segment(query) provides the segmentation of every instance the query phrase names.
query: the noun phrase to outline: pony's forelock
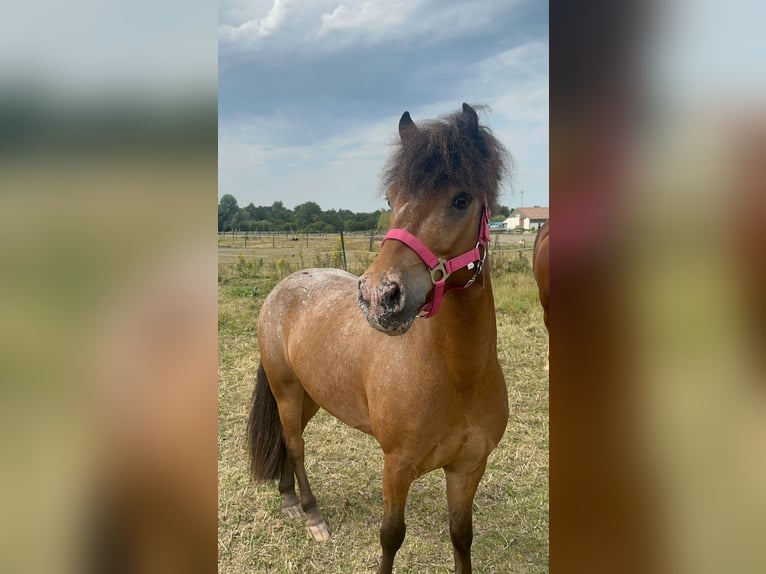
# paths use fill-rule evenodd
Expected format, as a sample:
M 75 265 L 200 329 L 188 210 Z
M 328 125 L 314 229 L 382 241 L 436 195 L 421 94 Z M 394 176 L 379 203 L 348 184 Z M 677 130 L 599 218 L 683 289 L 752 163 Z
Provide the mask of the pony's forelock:
M 501 187 L 510 175 L 512 166 L 512 158 L 503 144 L 497 139 L 489 128 L 480 124 L 475 132 L 471 129 L 470 120 L 464 111 L 458 111 L 438 118 L 420 123 L 416 122 L 417 129 L 408 130 L 406 137 L 399 138 L 394 151 L 386 163 L 381 180 L 383 194 L 393 187 L 399 193 L 418 197 L 426 195 L 437 195 L 452 187 L 456 187 L 475 196 L 486 196 L 488 204 L 496 208 Z M 484 111 L 486 106 L 472 106 L 475 110 Z

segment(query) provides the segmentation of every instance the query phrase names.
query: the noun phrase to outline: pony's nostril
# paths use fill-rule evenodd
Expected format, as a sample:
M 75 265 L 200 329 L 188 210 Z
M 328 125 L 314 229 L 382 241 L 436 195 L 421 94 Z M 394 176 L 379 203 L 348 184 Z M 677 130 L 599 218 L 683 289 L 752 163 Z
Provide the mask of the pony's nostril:
M 394 283 L 389 286 L 384 296 L 384 301 L 387 307 L 392 308 L 398 308 L 400 305 L 402 297 L 400 287 L 398 283 Z

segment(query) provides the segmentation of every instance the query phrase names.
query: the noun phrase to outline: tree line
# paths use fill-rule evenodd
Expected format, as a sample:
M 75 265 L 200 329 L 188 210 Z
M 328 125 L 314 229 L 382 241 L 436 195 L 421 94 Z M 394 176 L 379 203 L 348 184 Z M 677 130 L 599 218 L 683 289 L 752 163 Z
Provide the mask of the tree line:
M 356 213 L 346 209 L 324 211 L 317 203 L 309 201 L 298 205 L 293 209 L 286 208 L 282 201 L 276 201 L 270 206 L 255 206 L 252 202 L 244 207 L 239 207 L 236 198 L 230 194 L 225 194 L 220 199 L 218 205 L 218 232 L 239 231 L 320 232 L 333 233 L 341 231 L 357 231 L 378 230 L 382 224 L 387 230 L 388 212 L 384 210 Z
M 312 232 L 335 233 L 341 231 L 363 231 L 374 230 L 378 233 L 385 233 L 390 227 L 390 210 L 382 210 L 356 213 L 345 209 L 323 211 L 317 203 L 310 201 L 298 205 L 293 209 L 286 208 L 282 201 L 276 201 L 270 206 L 255 206 L 252 202 L 241 208 L 232 194 L 225 194 L 220 199 L 218 205 L 218 232 L 238 231 L 259 232 Z M 502 220 L 509 215 L 511 209 L 502 205 L 492 220 Z

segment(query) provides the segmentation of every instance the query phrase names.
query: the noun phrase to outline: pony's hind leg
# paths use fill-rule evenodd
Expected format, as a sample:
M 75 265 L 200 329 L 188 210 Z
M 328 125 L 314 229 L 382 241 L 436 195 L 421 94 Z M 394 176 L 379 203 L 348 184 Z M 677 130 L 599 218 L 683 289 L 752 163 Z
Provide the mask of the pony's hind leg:
M 306 425 L 319 408 L 301 388 L 300 409 L 300 416 L 297 416 L 298 409 L 286 404 L 281 408 L 281 415 L 287 452 L 287 456 L 283 464 L 280 480 L 280 491 L 283 497 L 283 511 L 290 516 L 299 516 L 305 513 L 307 533 L 316 541 L 324 541 L 330 537 L 330 530 L 324 518 L 318 509 L 315 497 L 311 489 L 304 463 L 305 445 L 302 435 Z M 293 477 L 297 480 L 300 493 L 300 500 L 296 495 Z M 296 399 L 293 404 L 299 403 Z
M 295 488 L 295 469 L 290 456 L 285 456 L 283 463 L 279 483 L 279 491 L 283 499 L 282 511 L 289 517 L 294 518 L 305 516 L 300 499 L 297 494 Z M 308 422 L 316 413 L 319 408 L 308 395 L 304 394 L 302 416 L 302 431 L 304 430 Z
M 279 491 L 283 499 L 282 511 L 289 517 L 295 518 L 304 516 L 300 500 L 295 491 L 295 480 L 294 467 L 289 456 L 286 456 L 282 466 L 279 484 Z
M 320 542 L 329 539 L 330 535 L 330 530 L 324 518 L 317 507 L 316 500 L 311 489 L 305 469 L 303 456 L 295 459 L 295 473 L 301 493 L 301 506 L 306 516 L 306 529 L 308 533 L 315 541 Z

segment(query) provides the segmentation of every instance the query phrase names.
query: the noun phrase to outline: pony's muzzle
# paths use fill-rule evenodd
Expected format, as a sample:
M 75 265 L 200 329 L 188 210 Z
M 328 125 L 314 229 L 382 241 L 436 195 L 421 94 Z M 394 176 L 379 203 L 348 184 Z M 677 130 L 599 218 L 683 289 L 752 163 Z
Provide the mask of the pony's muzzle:
M 370 282 L 366 273 L 360 279 L 358 285 L 358 303 L 370 325 L 379 330 L 386 332 L 404 332 L 410 325 L 412 319 L 406 311 L 406 299 L 405 294 L 398 280 L 387 273 L 379 282 Z
M 358 287 L 359 293 L 359 304 L 374 316 L 379 316 L 396 313 L 402 310 L 404 306 L 404 296 L 399 282 L 388 277 L 384 278 L 379 284 L 372 285 L 364 275 L 359 281 Z

